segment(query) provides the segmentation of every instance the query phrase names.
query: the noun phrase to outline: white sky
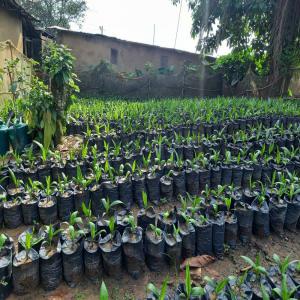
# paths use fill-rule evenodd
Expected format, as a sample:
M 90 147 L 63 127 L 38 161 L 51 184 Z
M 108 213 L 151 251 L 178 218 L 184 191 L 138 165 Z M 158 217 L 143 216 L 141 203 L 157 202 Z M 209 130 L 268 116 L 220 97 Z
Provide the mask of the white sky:
M 171 0 L 87 0 L 88 6 L 88 10 L 81 28 L 74 24 L 70 27 L 74 30 L 78 30 L 93 33 L 100 33 L 99 26 L 103 26 L 105 35 L 116 37 L 122 39 L 138 42 L 152 44 L 153 39 L 154 23 L 156 28 L 155 41 L 155 45 L 173 48 L 174 46 L 179 10 L 180 6 L 174 6 Z M 178 49 L 195 52 L 197 41 L 192 39 L 191 35 L 192 19 L 186 1 L 183 2 L 176 47 Z M 228 52 L 228 48 L 224 44 L 219 50 L 217 54 L 224 54 Z

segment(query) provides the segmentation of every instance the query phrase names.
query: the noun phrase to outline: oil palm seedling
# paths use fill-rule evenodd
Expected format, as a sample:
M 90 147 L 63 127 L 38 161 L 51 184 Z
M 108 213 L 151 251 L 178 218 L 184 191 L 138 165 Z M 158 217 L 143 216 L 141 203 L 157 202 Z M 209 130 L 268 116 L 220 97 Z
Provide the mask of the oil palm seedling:
M 82 209 L 82 203 L 85 203 L 86 206 L 88 206 L 89 200 L 89 187 L 92 182 L 92 179 L 88 179 L 83 176 L 80 166 L 77 166 L 76 175 L 77 176 L 73 178 L 74 184 L 75 182 L 74 201 L 74 206 L 76 211 L 82 212 L 81 207 Z
M 153 283 L 149 283 L 147 286 L 147 292 L 149 293 L 149 297 L 151 297 L 155 299 L 156 300 L 167 300 L 171 299 L 167 296 L 168 280 L 168 277 L 166 277 L 163 281 L 162 285 L 160 289 L 156 287 Z
M 50 176 L 46 176 L 46 182 L 45 184 L 41 183 L 42 191 L 41 198 L 38 204 L 39 212 L 40 219 L 43 224 L 54 224 L 57 219 L 57 200 L 55 194 L 57 190 L 57 186 L 56 182 L 52 182 Z

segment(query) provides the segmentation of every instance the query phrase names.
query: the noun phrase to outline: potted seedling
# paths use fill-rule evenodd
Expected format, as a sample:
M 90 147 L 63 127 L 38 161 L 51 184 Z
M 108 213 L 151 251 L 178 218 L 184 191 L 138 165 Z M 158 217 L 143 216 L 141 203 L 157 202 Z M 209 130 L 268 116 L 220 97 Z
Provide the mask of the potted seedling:
M 288 268 L 288 273 L 292 279 L 294 281 L 295 285 L 299 287 L 300 283 L 300 262 L 299 260 L 295 260 L 295 261 L 290 262 Z
M 226 206 L 225 221 L 225 243 L 234 249 L 236 246 L 238 227 L 237 218 L 235 214 L 232 210 L 232 198 L 225 197 L 224 200 Z
M 255 181 L 260 181 L 261 179 L 262 168 L 261 164 L 259 160 L 259 155 L 260 157 L 261 153 L 259 150 L 255 150 L 257 151 L 251 152 L 249 153 L 250 163 L 253 169 L 252 180 Z
M 8 228 L 16 228 L 22 224 L 23 220 L 21 206 L 21 198 L 19 197 L 15 197 L 11 200 L 7 202 L 7 197 L 2 195 L 3 209 L 3 217 L 4 225 Z
M 229 276 L 228 279 L 228 293 L 230 296 L 232 300 L 245 299 L 252 299 L 253 295 L 251 288 L 249 286 L 246 281 L 248 274 L 249 273 L 245 272 L 240 276 Z
M 278 187 L 274 189 L 274 192 L 270 195 L 269 204 L 269 208 L 270 226 L 272 230 L 276 233 L 281 234 L 283 233 L 284 224 L 286 216 L 287 207 L 287 203 L 284 199 L 284 197 L 286 181 L 282 178 L 280 179 L 284 181 L 281 181 L 278 185 Z
M 165 239 L 164 232 L 158 227 L 155 225 L 151 224 L 147 227 L 145 235 L 145 247 L 146 263 L 150 270 L 153 271 L 157 272 L 163 269 L 164 265 L 165 257 L 164 259 Z
M 182 239 L 180 235 L 180 228 L 175 226 L 173 223 L 173 228 L 172 233 L 168 233 L 165 235 L 166 247 L 166 259 L 169 265 L 174 266 L 175 270 L 179 270 L 181 258 L 182 256 Z
M 267 294 L 270 296 L 272 291 L 272 288 L 269 283 L 267 279 L 267 272 L 265 268 L 261 265 L 259 253 L 256 257 L 255 261 L 246 256 L 241 256 L 242 259 L 248 264 L 250 269 L 247 276 L 246 281 L 245 281 L 247 284 L 251 289 L 253 293 L 253 297 L 257 297 L 258 299 L 262 299 L 262 293 L 261 286 L 263 286 Z
M 267 237 L 268 237 L 270 233 L 269 220 L 269 207 L 267 201 L 267 191 L 266 186 L 262 183 L 260 183 L 261 187 L 259 191 L 256 192 L 256 197 L 252 205 L 253 211 L 254 211 L 253 220 L 253 232 L 262 238 Z
M 232 180 L 232 161 L 233 163 L 231 152 L 228 150 L 226 150 L 225 153 L 225 158 L 222 165 L 221 166 L 222 173 L 221 174 L 221 185 L 230 185 Z
M 204 279 L 208 282 L 207 283 L 205 287 L 205 293 L 209 299 L 229 299 L 229 295 L 227 293 L 226 288 L 228 284 L 228 278 L 225 278 L 219 281 L 214 280 L 206 276 L 205 277 Z
M 172 210 L 171 211 L 167 211 L 163 212 L 158 215 L 158 227 L 160 227 L 163 231 L 167 233 L 171 233 L 173 230 L 173 225 L 176 225 L 177 221 L 176 211 Z
M 99 235 L 106 231 L 98 231 L 96 226 L 93 222 L 89 222 L 89 236 L 87 236 L 84 242 L 84 264 L 85 274 L 90 281 L 95 282 L 97 281 L 101 278 L 102 274 L 102 258 L 100 253 L 100 249 L 98 243 Z
M 65 173 L 65 162 L 60 151 L 55 151 L 53 154 L 52 164 L 51 167 L 52 179 L 57 182 L 62 175 L 63 174 Z
M 99 242 L 99 246 L 102 254 L 104 270 L 108 275 L 118 279 L 121 275 L 122 269 L 122 248 L 121 246 L 122 242 L 120 233 L 116 229 L 114 217 L 111 217 L 109 221 L 108 228 L 109 226 L 109 231 L 106 235 L 100 236 Z
M 123 249 L 126 268 L 128 272 L 134 279 L 138 279 L 143 271 L 145 256 L 144 258 L 143 243 L 143 231 L 141 227 L 138 227 L 134 218 L 131 214 L 127 219 L 130 226 L 126 227 L 123 233 L 122 238 L 122 245 Z
M 280 289 L 282 284 L 283 276 L 286 276 L 285 280 L 286 288 L 290 290 L 298 289 L 292 279 L 288 273 L 288 269 L 290 264 L 290 260 L 289 256 L 285 257 L 284 259 L 280 259 L 280 258 L 277 254 L 273 254 L 273 261 L 276 263 L 268 269 L 268 278 L 273 289 L 278 288 Z
M 0 237 L 0 276 L 1 274 L 0 289 L 1 287 L 0 297 L 3 297 L 3 299 L 6 299 L 9 295 L 12 289 L 12 284 L 11 280 L 12 274 L 12 258 L 13 256 L 12 249 L 9 244 L 10 244 L 9 237 L 1 232 Z
M 25 188 L 25 194 L 21 201 L 21 205 L 23 218 L 25 226 L 26 225 L 31 225 L 33 224 L 39 220 L 38 203 L 38 202 L 40 198 L 40 183 L 37 181 L 33 181 L 29 178 Z
M 172 201 L 173 199 L 173 179 L 171 176 L 172 171 L 169 172 L 169 173 L 165 175 L 160 178 L 160 192 L 162 199 L 163 200 L 167 202 Z
M 55 223 L 57 219 L 57 201 L 55 196 L 56 190 L 57 192 L 56 184 L 55 182 L 51 182 L 51 179 L 49 175 L 46 179 L 46 184 L 41 184 L 43 191 L 41 194 L 41 198 L 38 204 L 39 209 L 39 213 L 40 219 L 42 223 L 47 225 Z
M 131 174 L 132 172 L 132 178 L 133 196 L 133 200 L 138 204 L 139 208 L 142 208 L 143 207 L 143 203 L 142 196 L 143 192 L 146 192 L 146 181 L 145 174 L 140 167 L 136 166 L 136 161 L 134 161 L 132 165 Z
M 295 231 L 296 229 L 297 223 L 300 216 L 300 186 L 298 183 L 290 182 L 286 185 L 286 189 L 284 198 L 287 203 L 287 209 L 285 219 L 285 226 L 288 230 Z
M 61 177 L 59 175 L 57 189 L 58 189 L 57 196 L 56 194 L 58 213 L 58 218 L 63 221 L 67 221 L 68 220 L 70 215 L 74 210 L 74 206 L 73 191 L 71 187 L 70 183 L 67 177 L 63 172 Z
M 27 231 L 25 239 L 25 249 L 16 254 L 13 260 L 13 280 L 14 292 L 18 295 L 24 295 L 29 293 L 33 290 L 38 288 L 39 282 L 39 256 L 37 252 L 32 248 L 32 234 Z
M 199 172 L 199 190 L 201 191 L 205 190 L 206 186 L 210 187 L 210 180 L 211 172 L 208 159 L 204 153 L 199 153 L 196 159 L 200 167 Z
M 67 284 L 71 287 L 75 287 L 80 281 L 84 270 L 83 259 L 83 245 L 82 238 L 84 234 L 83 230 L 78 230 L 73 226 L 69 224 L 68 233 L 68 239 L 65 240 L 62 245 L 63 270 L 63 276 Z
M 75 151 L 74 149 L 71 149 L 68 154 L 68 156 L 66 160 L 66 164 L 65 168 L 66 174 L 68 177 L 68 178 L 72 178 L 76 177 L 77 167 L 77 160 L 76 156 Z
M 12 170 L 13 169 L 8 168 L 9 176 L 10 180 L 10 184 L 6 188 L 9 198 L 15 198 L 23 195 L 24 191 L 23 181 L 17 178 L 15 174 Z
M 288 284 L 287 274 L 283 274 L 282 277 L 281 286 L 273 289 L 273 297 L 274 299 L 287 300 L 293 300 L 297 299 L 299 295 L 295 295 L 297 292 L 298 287 L 290 288 Z
M 83 214 L 82 219 L 82 223 L 78 223 L 79 228 L 87 235 L 89 231 L 90 227 L 89 223 L 93 223 L 96 224 L 97 220 L 98 219 L 94 216 L 93 216 L 91 208 L 91 203 L 90 201 L 88 206 L 85 205 L 85 203 L 82 203 L 82 210 Z
M 92 182 L 92 179 L 88 179 L 84 177 L 81 169 L 78 165 L 77 168 L 76 178 L 72 178 L 75 183 L 74 198 L 74 206 L 75 210 L 80 212 L 81 214 L 82 212 L 82 202 L 83 204 L 84 202 L 87 207 L 90 200 L 89 187 Z
M 103 197 L 103 188 L 101 184 L 100 185 L 102 178 L 102 173 L 103 171 L 101 166 L 97 163 L 93 164 L 93 182 L 90 187 L 91 206 L 92 210 L 94 216 L 99 217 L 103 212 L 103 208 L 101 200 Z
M 172 173 L 173 183 L 174 195 L 177 199 L 181 194 L 181 196 L 185 196 L 186 194 L 186 177 L 184 167 L 184 162 L 179 155 L 175 151 L 176 157 L 175 168 Z
M 119 171 L 119 175 L 116 180 L 118 186 L 119 192 L 119 198 L 123 203 L 127 209 L 130 209 L 133 203 L 133 198 L 131 174 L 130 171 L 127 171 L 125 175 L 124 172 L 124 167 L 125 166 L 121 165 Z
M 39 181 L 43 183 L 47 182 L 46 181 L 46 178 L 51 176 L 50 156 L 51 152 L 49 149 L 49 148 L 43 146 L 40 142 L 36 141 L 33 142 L 40 148 L 40 162 L 38 165 L 38 173 Z
M 168 278 L 165 278 L 162 284 L 162 285 L 161 289 L 157 288 L 153 283 L 149 283 L 147 286 L 147 290 L 148 294 L 147 296 L 147 300 L 168 300 L 172 299 L 167 295 L 168 282 Z
M 156 205 L 158 205 L 158 204 L 160 200 L 160 176 L 157 174 L 156 169 L 156 168 L 152 166 L 146 176 L 146 183 L 149 200 L 150 201 Z
M 182 257 L 185 258 L 192 257 L 195 255 L 196 249 L 196 236 L 194 224 L 196 223 L 196 220 L 192 218 L 184 213 L 181 213 L 178 219 L 178 226 L 180 235 L 182 239 Z
M 224 254 L 224 250 L 225 232 L 225 223 L 224 212 L 219 211 L 218 205 L 217 204 L 213 204 L 213 211 L 211 215 L 210 216 L 210 220 L 212 224 L 212 243 L 213 251 L 218 258 L 222 258 Z
M 103 193 L 105 198 L 109 198 L 112 201 L 118 200 L 119 198 L 119 192 L 118 187 L 116 183 L 116 176 L 115 171 L 110 165 L 107 159 L 104 165 L 104 173 L 107 175 L 107 179 L 102 183 L 103 189 Z
M 123 203 L 119 200 L 112 201 L 108 198 L 104 198 L 102 199 L 101 199 L 103 207 L 104 207 L 104 212 L 100 218 L 99 218 L 97 223 L 99 229 L 108 229 L 108 226 L 110 218 L 116 214 L 118 207 L 123 205 Z
M 41 245 L 45 237 L 45 234 L 42 228 L 37 224 L 35 224 L 27 229 L 19 235 L 18 240 L 18 252 L 19 252 L 25 249 L 26 245 L 26 239 L 27 233 L 30 233 L 31 237 L 31 246 L 38 254 Z
M 205 290 L 200 286 L 195 286 L 192 282 L 191 277 L 189 264 L 187 264 L 185 270 L 185 281 L 184 283 L 180 283 L 176 290 L 175 297 L 176 300 L 182 299 L 191 300 L 202 300 L 205 294 Z
M 139 210 L 138 214 L 137 215 L 137 224 L 145 231 L 149 224 L 155 224 L 156 215 L 155 211 L 153 207 L 149 205 L 147 193 L 143 191 L 142 193 L 143 209 Z
M 211 181 L 210 181 L 212 189 L 213 188 L 217 188 L 219 184 L 220 185 L 221 185 L 221 181 L 222 171 L 219 165 L 220 161 L 220 152 L 215 150 L 216 149 L 212 149 L 213 153 L 210 158 L 211 168 Z
M 24 177 L 25 181 L 27 181 L 27 178 L 32 180 L 33 181 L 37 181 L 38 179 L 38 175 L 36 163 L 36 159 L 35 155 L 33 151 L 33 146 L 29 146 L 25 151 L 25 154 L 26 160 L 24 163 L 24 172 L 26 176 Z
M 59 238 L 59 236 L 62 230 L 60 229 L 55 229 L 53 225 L 51 224 L 45 227 L 46 238 L 42 243 L 39 251 L 40 261 L 40 278 L 42 287 L 46 291 L 51 291 L 57 288 L 62 280 L 63 271 L 62 267 L 61 244 Z
M 60 229 L 62 230 L 61 235 L 62 242 L 63 241 L 68 240 L 70 239 L 70 235 L 69 228 L 70 230 L 70 225 L 74 227 L 75 229 L 79 229 L 80 225 L 81 224 L 83 223 L 82 219 L 79 215 L 79 212 L 75 211 L 76 212 L 71 213 L 69 218 L 69 222 L 64 222 L 60 223 Z M 78 235 L 79 238 L 81 238 L 81 235 Z

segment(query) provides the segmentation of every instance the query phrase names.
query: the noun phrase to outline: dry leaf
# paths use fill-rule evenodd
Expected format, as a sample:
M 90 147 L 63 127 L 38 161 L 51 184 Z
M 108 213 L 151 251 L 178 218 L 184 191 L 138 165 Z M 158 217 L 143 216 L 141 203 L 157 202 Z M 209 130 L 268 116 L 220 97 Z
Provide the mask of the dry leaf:
M 209 274 L 209 277 L 211 277 L 215 279 L 217 279 L 221 278 L 221 276 L 218 272 L 213 269 L 209 268 L 205 267 L 207 268 L 204 268 L 204 271 Z
M 209 264 L 215 261 L 215 258 L 209 255 L 202 255 L 200 256 L 199 256 L 188 258 L 180 265 L 180 269 L 183 270 L 188 263 L 190 267 L 191 268 L 199 268 L 204 267 Z
M 192 279 L 196 280 L 201 278 L 202 274 L 202 268 L 192 268 L 190 272 Z

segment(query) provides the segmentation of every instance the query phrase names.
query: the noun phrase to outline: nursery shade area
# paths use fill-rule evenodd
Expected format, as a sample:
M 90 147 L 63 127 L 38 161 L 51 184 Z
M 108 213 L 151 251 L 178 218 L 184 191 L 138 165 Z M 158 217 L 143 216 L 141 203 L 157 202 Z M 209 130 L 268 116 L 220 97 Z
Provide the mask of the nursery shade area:
M 159 272 L 168 269 L 175 275 L 184 259 L 208 254 L 221 261 L 228 254 L 250 246 L 253 238 L 260 240 L 293 236 L 299 245 L 300 209 L 300 158 L 299 147 L 300 125 L 300 108 L 297 102 L 280 100 L 264 100 L 240 98 L 219 98 L 210 100 L 170 99 L 139 102 L 135 101 L 82 99 L 71 106 L 67 120 L 67 135 L 80 141 L 76 147 L 67 147 L 66 151 L 45 148 L 36 141 L 22 152 L 5 155 L 1 163 L 0 222 L 2 226 L 0 244 L 1 299 L 11 294 L 24 295 L 32 293 L 33 288 L 38 286 L 47 291 L 55 290 L 64 282 L 72 288 L 80 285 L 84 277 L 96 283 L 105 278 L 114 278 L 116 282 L 125 276 L 138 280 L 148 272 Z M 244 259 L 251 266 L 244 271 L 244 275 L 226 280 L 207 279 L 205 284 L 189 284 L 189 268 L 186 268 L 185 279 L 179 280 L 173 288 L 169 289 L 164 299 L 204 299 L 262 299 L 264 293 L 271 299 L 281 299 L 276 290 L 285 288 L 293 298 L 299 298 L 300 263 L 275 257 L 270 266 L 263 268 L 258 257 L 255 262 Z M 152 288 L 144 299 L 162 299 Z M 21 229 L 13 240 L 9 231 Z

